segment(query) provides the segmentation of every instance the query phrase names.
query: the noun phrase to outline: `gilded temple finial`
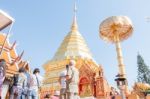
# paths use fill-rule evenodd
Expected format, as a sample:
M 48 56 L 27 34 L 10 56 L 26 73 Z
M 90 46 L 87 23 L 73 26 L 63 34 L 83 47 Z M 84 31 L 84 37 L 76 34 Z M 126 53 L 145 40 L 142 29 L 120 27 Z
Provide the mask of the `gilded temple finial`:
M 77 9 L 76 0 L 75 0 L 74 9 L 74 15 L 76 18 Z
M 74 14 L 73 21 L 71 29 L 73 31 L 77 31 L 78 29 L 77 21 L 76 17 L 77 11 L 76 0 L 75 0 L 74 9 Z

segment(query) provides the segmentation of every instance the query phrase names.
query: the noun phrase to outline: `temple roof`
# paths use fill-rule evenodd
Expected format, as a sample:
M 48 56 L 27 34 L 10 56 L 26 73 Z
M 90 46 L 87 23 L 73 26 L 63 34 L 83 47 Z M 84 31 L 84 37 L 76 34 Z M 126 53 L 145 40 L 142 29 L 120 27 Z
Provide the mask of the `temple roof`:
M 0 33 L 0 48 L 2 46 L 5 39 L 6 35 L 2 33 Z M 5 42 L 5 47 L 9 48 L 10 44 L 9 45 L 8 39 L 6 43 Z
M 6 42 L 3 49 L 5 51 L 3 51 L 1 56 L 0 57 L 5 59 L 8 63 L 11 63 L 12 60 L 16 58 L 17 58 L 18 55 L 17 55 L 15 47 L 11 48 L 13 46 L 11 43 L 10 45 L 9 38 L 7 38 Z M 2 48 L 6 35 L 4 33 L 0 33 L 0 50 Z
M 0 56 L 0 59 L 5 59 L 5 60 L 7 64 L 7 74 L 5 75 L 10 76 L 11 76 L 16 73 L 17 73 L 18 69 L 22 67 L 25 67 L 26 65 L 26 68 L 29 68 L 29 65 L 27 61 L 19 60 L 21 59 L 18 59 L 22 57 L 17 55 L 19 54 L 17 54 L 15 44 L 16 43 L 15 41 L 12 45 L 9 41 L 9 38 L 7 38 L 6 42 L 3 48 L 3 50 Z M 3 45 L 4 41 L 6 37 L 6 34 L 2 33 L 0 33 L 0 52 Z
M 18 56 L 15 49 L 14 47 L 11 51 L 10 49 L 10 54 L 12 59 L 18 58 L 16 57 Z

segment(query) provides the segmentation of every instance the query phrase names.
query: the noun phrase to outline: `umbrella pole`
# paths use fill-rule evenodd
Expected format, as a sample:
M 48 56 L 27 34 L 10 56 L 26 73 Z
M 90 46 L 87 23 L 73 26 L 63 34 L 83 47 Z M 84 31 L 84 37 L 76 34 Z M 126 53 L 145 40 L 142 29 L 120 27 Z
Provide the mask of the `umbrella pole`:
M 122 49 L 121 48 L 120 40 L 118 35 L 116 35 L 115 38 L 116 44 L 115 42 L 116 45 L 117 57 L 119 69 L 119 77 L 124 78 L 126 78 L 125 69 L 123 61 Z M 125 90 L 126 92 L 128 88 L 127 85 L 127 81 L 125 81 L 124 85 L 120 85 L 119 88 L 122 99 L 126 99 Z
M 121 77 L 125 77 L 126 79 L 125 74 L 125 70 L 123 60 L 122 50 L 119 37 L 117 34 L 115 38 L 116 43 L 116 47 L 117 57 L 119 70 L 119 74 L 123 76 Z

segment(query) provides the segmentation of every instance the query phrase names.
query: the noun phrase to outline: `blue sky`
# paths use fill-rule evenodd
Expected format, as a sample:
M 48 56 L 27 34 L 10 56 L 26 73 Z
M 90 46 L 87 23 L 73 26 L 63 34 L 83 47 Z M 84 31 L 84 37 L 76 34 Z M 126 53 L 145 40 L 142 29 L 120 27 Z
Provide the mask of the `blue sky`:
M 124 15 L 130 17 L 134 25 L 134 31 L 132 36 L 128 39 L 122 43 L 123 54 L 126 67 L 127 76 L 129 81 L 129 84 L 131 87 L 136 80 L 137 72 L 137 61 L 136 57 L 138 52 L 142 55 L 145 60 L 146 64 L 150 65 L 150 52 L 149 54 L 150 49 L 149 45 L 150 39 L 149 40 L 150 34 L 150 23 L 146 21 L 145 17 L 150 16 L 150 5 L 149 7 L 150 1 L 148 0 L 78 0 L 77 3 L 78 8 L 77 17 L 79 28 L 80 33 L 82 34 L 86 41 L 97 63 L 101 64 L 104 69 L 105 76 L 110 84 L 115 85 L 114 79 L 118 71 L 115 48 L 116 47 L 112 44 L 104 42 L 99 36 L 99 26 L 102 21 L 106 18 L 110 16 L 120 15 Z M 23 49 L 25 52 L 24 59 L 29 60 L 32 68 L 39 67 L 42 69 L 42 66 L 46 61 L 51 59 L 64 38 L 69 32 L 71 23 L 72 23 L 73 11 L 74 0 L 0 0 L 0 9 L 4 10 L 14 17 L 16 21 L 13 27 L 12 31 L 11 42 L 17 39 L 18 43 L 17 50 L 20 54 Z

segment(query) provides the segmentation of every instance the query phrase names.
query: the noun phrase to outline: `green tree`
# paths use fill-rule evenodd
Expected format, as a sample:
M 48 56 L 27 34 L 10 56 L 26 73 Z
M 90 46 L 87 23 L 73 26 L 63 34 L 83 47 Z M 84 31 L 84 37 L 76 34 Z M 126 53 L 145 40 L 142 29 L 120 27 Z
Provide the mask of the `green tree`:
M 150 84 L 150 71 L 149 67 L 145 64 L 144 60 L 140 54 L 138 54 L 137 57 L 138 73 L 138 74 L 137 78 L 138 82 L 146 83 Z

